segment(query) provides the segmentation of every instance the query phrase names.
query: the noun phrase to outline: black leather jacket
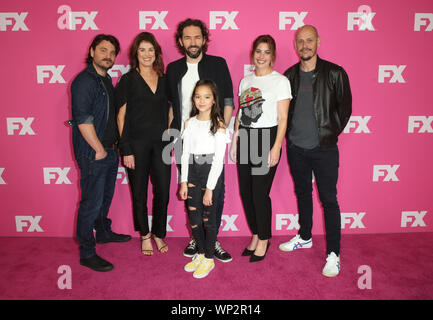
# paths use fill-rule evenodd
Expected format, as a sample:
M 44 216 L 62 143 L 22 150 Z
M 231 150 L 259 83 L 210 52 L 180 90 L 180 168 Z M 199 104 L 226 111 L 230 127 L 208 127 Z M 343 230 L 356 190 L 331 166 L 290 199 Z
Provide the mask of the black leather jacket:
M 343 130 L 349 120 L 352 110 L 352 98 L 349 80 L 347 74 L 342 67 L 317 57 L 316 67 L 313 73 L 313 100 L 316 120 L 318 129 L 320 147 L 327 147 L 335 145 L 338 140 L 338 136 Z M 297 94 L 299 89 L 300 76 L 299 75 L 300 62 L 285 71 L 284 75 L 289 79 L 293 98 L 290 103 L 288 118 L 287 135 L 287 142 L 290 143 L 289 137 L 289 133 L 296 103 Z

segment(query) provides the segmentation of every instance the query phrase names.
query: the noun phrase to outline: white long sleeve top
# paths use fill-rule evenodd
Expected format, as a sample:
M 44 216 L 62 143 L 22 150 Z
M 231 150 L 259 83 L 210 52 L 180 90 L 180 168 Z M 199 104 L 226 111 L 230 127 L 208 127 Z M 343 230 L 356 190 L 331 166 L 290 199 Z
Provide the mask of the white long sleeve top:
M 210 130 L 211 120 L 205 121 L 198 120 L 196 117 L 191 117 L 188 121 L 182 134 L 183 144 L 183 150 L 181 158 L 181 182 L 187 182 L 188 180 L 189 159 L 191 154 L 195 155 L 214 154 L 207 182 L 206 188 L 213 190 L 223 169 L 226 148 L 226 144 L 230 142 L 228 130 L 224 131 L 219 130 L 213 135 Z

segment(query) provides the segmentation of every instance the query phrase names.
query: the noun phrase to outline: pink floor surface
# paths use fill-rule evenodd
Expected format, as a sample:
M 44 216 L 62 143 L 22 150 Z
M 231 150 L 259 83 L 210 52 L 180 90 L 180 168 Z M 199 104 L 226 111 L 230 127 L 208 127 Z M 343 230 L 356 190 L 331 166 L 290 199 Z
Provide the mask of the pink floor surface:
M 223 247 L 234 256 L 233 262 L 225 263 L 217 261 L 215 269 L 205 279 L 194 279 L 191 274 L 184 271 L 183 267 L 190 260 L 181 254 L 189 239 L 184 238 L 166 238 L 170 252 L 163 254 L 156 252 L 151 258 L 141 254 L 138 237 L 126 243 L 111 243 L 97 246 L 98 254 L 113 263 L 115 268 L 109 273 L 98 273 L 79 265 L 78 246 L 73 238 L 0 238 L 0 299 L 7 300 L 66 300 L 85 299 L 112 300 L 116 299 L 171 300 L 290 300 L 294 299 L 323 300 L 433 300 L 433 233 L 407 233 L 396 234 L 343 235 L 341 243 L 341 274 L 335 278 L 326 278 L 320 273 L 325 262 L 325 236 L 313 236 L 313 248 L 300 250 L 290 253 L 278 251 L 278 244 L 287 241 L 288 237 L 273 237 L 269 251 L 264 261 L 253 264 L 239 255 L 250 240 L 246 237 L 227 237 L 220 239 Z M 61 266 L 69 266 L 71 271 L 71 289 L 60 289 L 58 285 L 59 278 L 65 279 Z

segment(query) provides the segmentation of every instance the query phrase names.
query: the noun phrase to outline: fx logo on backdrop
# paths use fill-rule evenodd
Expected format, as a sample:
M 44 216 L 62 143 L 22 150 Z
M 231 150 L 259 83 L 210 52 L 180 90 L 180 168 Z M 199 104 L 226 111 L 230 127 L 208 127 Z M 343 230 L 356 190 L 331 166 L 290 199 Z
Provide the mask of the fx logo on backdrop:
M 0 168 L 0 185 L 4 184 L 3 185 L 7 184 L 3 177 L 2 176 L 4 172 L 5 168 Z
M 117 181 L 121 180 L 121 184 L 128 184 L 128 176 L 125 167 L 120 167 L 119 166 L 118 171 L 116 178 Z
M 394 65 L 379 65 L 378 74 L 378 81 L 379 83 L 383 83 L 385 82 L 385 78 L 387 78 L 391 77 L 391 79 L 387 82 L 390 83 L 405 83 L 405 81 L 402 74 L 406 67 L 406 65 L 402 65 L 398 66 Z
M 210 25 L 209 29 L 213 30 L 217 29 L 217 24 L 219 24 L 223 23 L 221 30 L 226 30 L 230 29 L 237 30 L 239 29 L 235 22 L 235 19 L 239 11 L 234 11 L 230 12 L 226 11 L 210 11 L 209 14 L 209 21 L 210 21 L 209 25 Z M 223 21 L 224 18 L 224 23 Z
M 29 31 L 29 30 L 24 21 L 28 14 L 28 12 L 16 13 L 18 12 L 0 12 L 0 31 L 7 31 L 8 27 L 8 26 L 12 26 L 11 32 L 12 31 Z
M 421 31 L 421 26 L 425 26 L 427 27 L 423 30 L 425 31 L 432 31 L 433 29 L 433 13 L 415 13 L 414 26 L 414 31 Z M 428 21 L 428 25 L 427 23 Z
M 151 29 L 152 30 L 160 29 L 167 30 L 169 29 L 164 20 L 167 15 L 168 11 L 160 11 L 162 12 L 154 11 L 139 11 L 139 29 L 142 30 L 147 30 L 146 25 L 152 23 Z M 154 19 L 153 23 L 152 22 Z
M 352 128 L 356 129 L 352 132 L 357 134 L 360 133 L 371 133 L 367 125 L 369 121 L 371 118 L 371 116 L 351 116 L 346 126 L 343 131 L 345 133 L 351 133 L 351 127 Z
M 291 25 L 291 26 L 290 30 L 296 30 L 303 26 L 304 26 L 304 20 L 308 13 L 309 12 L 279 12 L 279 30 L 286 30 L 286 25 Z
M 68 178 L 67 175 L 71 168 L 67 167 L 63 168 L 54 167 L 52 168 L 43 168 L 44 184 L 51 184 L 51 180 L 55 179 L 55 184 L 71 184 L 71 182 Z
M 222 221 L 224 221 L 225 222 L 223 226 L 221 230 L 224 231 L 239 231 L 235 223 L 235 221 L 238 217 L 238 215 L 229 215 L 223 214 L 222 217 Z
M 372 23 L 373 18 L 377 14 L 374 12 L 372 12 L 372 10 L 369 6 L 365 5 L 361 5 L 358 9 L 358 12 L 348 12 L 347 15 L 347 30 L 349 31 L 353 31 L 355 24 L 358 28 L 358 31 L 375 31 L 375 29 Z
M 108 71 L 108 74 L 113 78 L 120 78 L 123 74 L 127 73 L 130 69 L 130 65 L 125 65 L 127 66 L 116 64 Z
M 423 220 L 427 212 L 428 211 L 402 211 L 401 220 L 401 227 L 404 228 L 408 227 L 408 223 L 410 223 L 410 227 L 426 227 L 424 220 Z
M 174 231 L 172 227 L 169 225 L 171 224 L 169 224 L 173 217 L 173 215 L 167 215 L 166 231 L 168 232 L 172 232 Z M 150 227 L 152 224 L 153 216 L 148 215 L 148 223 Z
M 10 135 L 15 135 L 15 130 L 20 130 L 18 134 L 19 135 L 35 135 L 35 133 L 32 128 L 31 125 L 35 118 L 34 117 L 24 118 L 20 117 L 20 118 L 16 117 L 18 118 L 6 118 L 7 126 L 7 134 Z
M 418 133 L 433 133 L 432 120 L 433 122 L 433 116 L 409 116 L 408 129 L 408 133 L 415 133 L 415 128 L 419 128 L 417 132 Z
M 77 25 L 82 25 L 81 30 L 99 30 L 98 26 L 95 24 L 94 20 L 99 11 L 85 12 L 87 11 L 72 11 L 71 7 L 67 5 L 62 5 L 58 7 L 57 13 L 61 15 L 58 20 L 57 25 L 60 30 L 76 30 Z
M 294 229 L 299 230 L 300 227 L 299 222 L 299 215 L 297 214 L 277 214 L 276 217 L 276 230 L 282 230 L 284 226 L 288 226 L 284 229 L 287 230 L 292 230 Z
M 400 165 L 396 164 L 397 165 L 374 165 L 373 168 L 373 181 L 376 182 L 380 181 L 380 177 L 384 177 L 382 181 L 384 182 L 395 181 L 399 181 L 398 176 L 397 178 L 396 172 Z
M 16 226 L 16 231 L 19 232 L 23 232 L 23 227 L 28 227 L 27 231 L 25 232 L 44 232 L 44 230 L 40 227 L 39 223 L 42 217 L 43 216 L 15 216 Z
M 366 228 L 362 221 L 366 213 L 367 212 L 361 212 L 359 213 L 341 213 L 341 229 L 345 229 L 346 228 L 346 224 L 349 224 L 349 228 L 352 229 L 357 228 L 364 229 Z
M 51 65 L 38 65 L 37 67 L 36 65 L 37 79 L 37 83 L 40 84 L 44 84 L 45 82 L 45 78 L 49 79 L 48 83 L 52 84 L 55 83 L 66 83 L 65 79 L 63 78 L 61 74 L 63 70 L 65 67 L 65 65 L 57 65 L 59 66 Z

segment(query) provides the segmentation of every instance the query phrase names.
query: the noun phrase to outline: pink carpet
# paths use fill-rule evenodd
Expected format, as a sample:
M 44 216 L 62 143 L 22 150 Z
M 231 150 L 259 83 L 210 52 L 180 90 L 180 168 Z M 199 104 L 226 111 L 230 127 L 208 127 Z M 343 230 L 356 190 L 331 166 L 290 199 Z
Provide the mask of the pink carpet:
M 206 279 L 196 279 L 182 269 L 189 260 L 181 254 L 187 242 L 187 238 L 168 238 L 169 251 L 166 255 L 156 252 L 153 257 L 141 255 L 138 237 L 127 243 L 97 245 L 97 253 L 114 264 L 114 270 L 107 273 L 97 273 L 79 265 L 77 242 L 69 238 L 0 238 L 0 299 L 9 300 L 34 299 L 38 300 L 53 299 L 134 299 L 157 300 L 266 300 L 317 299 L 356 300 L 362 299 L 419 300 L 433 299 L 433 233 L 428 233 L 398 234 L 343 235 L 341 257 L 342 270 L 337 278 L 327 278 L 320 274 L 325 261 L 325 240 L 323 236 L 313 236 L 313 248 L 287 253 L 278 250 L 278 244 L 287 241 L 288 237 L 273 237 L 266 260 L 258 263 L 249 263 L 247 258 L 239 256 L 250 239 L 245 237 L 228 237 L 220 239 L 224 248 L 234 256 L 234 261 L 227 263 L 216 262 L 216 267 Z M 63 265 L 70 266 L 72 273 L 71 281 L 72 289 L 59 289 L 57 284 L 60 276 L 57 269 Z M 358 284 L 360 277 L 367 276 L 364 265 L 371 269 L 371 289 L 360 289 Z

